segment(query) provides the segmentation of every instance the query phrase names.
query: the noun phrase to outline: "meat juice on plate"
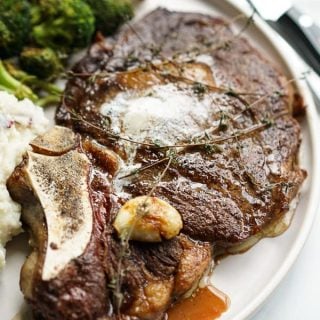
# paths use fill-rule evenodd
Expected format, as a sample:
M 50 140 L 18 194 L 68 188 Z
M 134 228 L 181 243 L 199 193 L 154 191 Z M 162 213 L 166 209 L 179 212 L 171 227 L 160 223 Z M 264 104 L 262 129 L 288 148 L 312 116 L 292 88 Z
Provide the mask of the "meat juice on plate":
M 212 286 L 207 286 L 209 287 L 200 288 L 190 297 L 183 300 L 175 305 L 168 311 L 167 318 L 169 320 L 200 320 L 211 320 L 218 319 L 221 315 L 221 314 L 227 310 L 230 302 L 229 298 L 224 294 Z

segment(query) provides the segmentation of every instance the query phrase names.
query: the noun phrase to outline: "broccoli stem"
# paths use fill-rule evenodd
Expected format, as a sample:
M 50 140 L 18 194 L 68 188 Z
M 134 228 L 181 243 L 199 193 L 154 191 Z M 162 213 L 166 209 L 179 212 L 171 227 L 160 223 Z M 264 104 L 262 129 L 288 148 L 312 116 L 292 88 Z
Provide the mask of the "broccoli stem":
M 60 96 L 54 95 L 48 95 L 42 98 L 37 101 L 37 104 L 42 107 L 45 107 L 58 104 L 60 102 L 61 98 Z
M 37 96 L 30 88 L 19 81 L 12 76 L 10 74 L 6 69 L 1 60 L 0 61 L 0 89 L 8 92 L 17 96 L 18 99 L 22 99 L 27 98 L 35 102 L 39 99 Z
M 0 61 L 0 83 L 3 87 L 7 87 L 9 89 L 14 89 L 18 87 L 21 83 L 15 79 L 8 73 L 3 64 L 1 60 Z
M 50 94 L 61 95 L 63 91 L 59 87 L 52 83 L 47 82 L 39 79 L 34 75 L 31 75 L 22 70 L 18 68 L 13 64 L 9 61 L 5 61 L 5 67 L 12 77 L 24 84 L 28 86 L 32 89 L 36 91 L 38 90 L 42 90 Z
M 52 83 L 41 82 L 41 84 L 40 81 L 36 84 L 38 84 L 38 87 L 47 92 L 54 95 L 59 95 L 60 97 L 63 92 L 59 87 Z
M 10 80 L 11 85 L 5 87 L 1 86 L 2 82 L 0 77 L 0 90 L 5 90 L 10 93 L 16 95 L 19 99 L 19 91 L 21 87 L 21 83 L 25 87 L 35 90 L 36 92 L 40 91 L 42 93 L 46 94 L 45 96 L 40 98 L 37 95 L 33 101 L 38 105 L 44 107 L 56 104 L 60 102 L 62 91 L 59 87 L 54 84 L 43 81 L 39 79 L 35 76 L 27 73 L 16 67 L 9 61 L 4 61 L 4 65 L 2 62 L 2 71 L 0 68 L 0 73 L 5 75 L 6 79 Z M 15 86 L 12 85 L 19 85 L 19 89 L 17 91 Z M 7 84 L 10 81 L 6 81 Z M 24 98 L 25 96 L 21 97 Z
M 14 94 L 14 92 L 10 89 L 1 85 L 0 86 L 0 91 L 7 91 L 9 93 Z

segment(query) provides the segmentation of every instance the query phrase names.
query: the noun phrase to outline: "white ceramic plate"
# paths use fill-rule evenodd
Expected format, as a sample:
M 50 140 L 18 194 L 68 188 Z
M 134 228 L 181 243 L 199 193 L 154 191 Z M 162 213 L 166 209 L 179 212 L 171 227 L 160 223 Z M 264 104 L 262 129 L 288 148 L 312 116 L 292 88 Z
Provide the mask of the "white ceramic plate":
M 301 198 L 292 224 L 287 232 L 281 236 L 276 238 L 263 240 L 245 254 L 228 257 L 217 267 L 213 276 L 213 283 L 231 298 L 231 307 L 220 320 L 241 320 L 248 319 L 258 308 L 272 292 L 289 270 L 303 246 L 309 232 L 318 203 L 317 193 L 320 183 L 320 176 L 319 165 L 320 161 L 319 150 L 316 143 L 316 122 L 317 117 L 315 107 L 311 96 L 304 82 L 297 82 L 297 88 L 304 98 L 309 110 L 303 124 L 303 140 L 301 150 L 301 165 L 310 173 L 301 192 Z M 23 298 L 19 290 L 19 271 L 28 251 L 27 244 L 27 238 L 24 234 L 14 240 L 8 245 L 7 260 L 7 265 L 0 275 L 0 320 L 11 320 L 21 307 L 23 303 Z M 264 23 L 256 18 L 256 23 L 244 33 L 274 64 L 278 65 L 289 78 L 299 78 L 304 70 L 303 66 L 291 48 Z M 243 12 L 234 4 L 235 0 L 226 1 L 218 0 L 145 0 L 137 7 L 137 17 L 141 16 L 147 12 L 159 6 L 182 11 L 194 11 L 221 15 L 231 19 Z M 250 11 L 246 11 L 249 16 Z

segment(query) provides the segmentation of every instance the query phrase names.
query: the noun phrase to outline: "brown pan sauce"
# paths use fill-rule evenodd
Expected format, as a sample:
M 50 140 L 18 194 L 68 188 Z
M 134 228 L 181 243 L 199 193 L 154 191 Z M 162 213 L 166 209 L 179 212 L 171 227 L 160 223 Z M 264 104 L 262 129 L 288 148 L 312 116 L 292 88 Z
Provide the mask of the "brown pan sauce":
M 218 319 L 221 315 L 224 312 L 228 309 L 229 303 L 229 298 L 224 294 L 215 288 L 210 286 L 206 287 L 200 288 L 190 297 L 183 300 L 179 302 L 170 308 L 167 314 L 167 320 L 211 320 Z

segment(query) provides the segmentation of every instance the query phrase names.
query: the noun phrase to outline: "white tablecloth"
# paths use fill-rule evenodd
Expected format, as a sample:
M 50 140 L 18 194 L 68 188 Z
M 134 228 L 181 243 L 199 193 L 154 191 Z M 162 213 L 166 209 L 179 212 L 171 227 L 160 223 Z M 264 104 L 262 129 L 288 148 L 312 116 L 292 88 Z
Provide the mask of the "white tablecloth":
M 304 248 L 295 264 L 287 276 L 274 293 L 252 320 L 320 320 L 320 211 L 314 223 L 313 228 Z M 294 0 L 294 3 L 303 11 L 310 14 L 320 25 L 320 0 Z M 279 0 L 269 0 L 271 6 L 273 1 L 281 1 Z

